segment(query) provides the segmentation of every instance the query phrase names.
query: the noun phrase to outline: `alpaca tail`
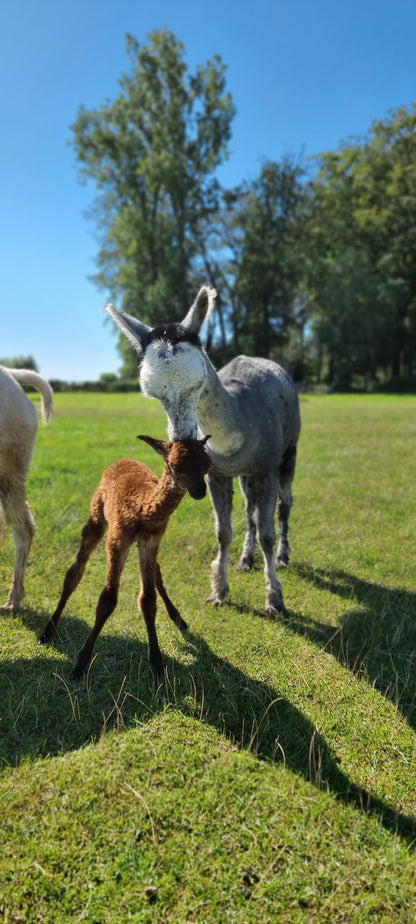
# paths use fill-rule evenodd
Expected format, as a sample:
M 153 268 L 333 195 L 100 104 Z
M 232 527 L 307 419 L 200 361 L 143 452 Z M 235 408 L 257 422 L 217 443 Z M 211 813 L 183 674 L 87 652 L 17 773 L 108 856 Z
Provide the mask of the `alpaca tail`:
M 30 386 L 36 388 L 41 393 L 41 416 L 44 423 L 48 423 L 54 418 L 53 401 L 53 394 L 52 389 L 48 381 L 36 372 L 32 370 L 18 369 L 9 369 L 8 367 L 7 371 L 15 380 L 18 384 Z

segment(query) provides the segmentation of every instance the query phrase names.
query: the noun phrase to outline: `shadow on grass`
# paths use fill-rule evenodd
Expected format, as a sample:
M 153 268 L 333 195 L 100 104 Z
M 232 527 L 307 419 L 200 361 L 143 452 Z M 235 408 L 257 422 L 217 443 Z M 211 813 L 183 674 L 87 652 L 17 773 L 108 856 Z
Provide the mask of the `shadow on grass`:
M 351 600 L 353 606 L 343 617 L 341 623 L 337 626 L 304 617 L 288 619 L 288 628 L 309 639 L 332 654 L 344 666 L 366 678 L 370 684 L 393 702 L 412 727 L 416 730 L 416 594 L 400 589 L 390 589 L 377 584 L 362 580 L 344 571 L 327 568 L 314 568 L 303 565 L 292 565 L 301 578 L 332 594 Z
M 0 757 L 3 763 L 14 765 L 22 760 L 65 753 L 97 740 L 110 728 L 126 729 L 145 723 L 164 708 L 172 708 L 199 721 L 209 724 L 242 748 L 250 750 L 260 758 L 282 763 L 317 787 L 327 789 L 344 804 L 353 806 L 361 813 L 376 816 L 385 827 L 398 833 L 409 842 L 416 842 L 416 819 L 397 812 L 376 796 L 359 787 L 344 774 L 325 740 L 303 713 L 271 686 L 252 678 L 225 659 L 218 657 L 201 637 L 188 631 L 181 637 L 185 663 L 165 656 L 167 675 L 165 690 L 159 690 L 169 705 L 163 705 L 153 683 L 147 659 L 147 644 L 137 639 L 108 634 L 100 637 L 96 647 L 96 658 L 87 677 L 79 683 L 70 683 L 69 676 L 76 654 L 86 635 L 86 623 L 80 619 L 63 617 L 55 644 L 56 657 L 46 656 L 40 647 L 38 657 L 4 662 L 0 669 L 0 701 L 2 705 L 2 720 L 0 724 Z M 37 613 L 27 610 L 22 614 L 26 626 L 38 635 L 46 620 Z

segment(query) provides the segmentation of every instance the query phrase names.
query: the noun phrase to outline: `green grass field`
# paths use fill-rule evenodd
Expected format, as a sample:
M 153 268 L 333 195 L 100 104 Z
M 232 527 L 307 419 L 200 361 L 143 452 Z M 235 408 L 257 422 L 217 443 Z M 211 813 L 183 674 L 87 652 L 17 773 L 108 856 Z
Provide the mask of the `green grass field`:
M 163 696 L 156 693 L 148 663 L 145 625 L 137 607 L 139 569 L 133 549 L 124 571 L 118 608 L 97 642 L 93 664 L 83 682 L 70 682 L 71 667 L 91 625 L 105 573 L 105 546 L 99 548 L 63 615 L 54 646 L 38 647 L 37 638 L 56 605 L 64 574 L 75 553 L 91 496 L 104 468 L 118 457 L 133 455 L 160 473 L 163 460 L 134 437 L 141 432 L 165 438 L 166 422 L 160 404 L 138 395 L 57 394 L 55 400 L 56 420 L 40 427 L 27 489 L 38 528 L 27 571 L 24 608 L 17 616 L 0 615 L 0 809 L 1 815 L 0 920 L 10 924 L 25 922 L 146 922 L 327 924 L 416 922 L 416 581 L 414 547 L 416 515 L 416 398 L 371 396 L 301 396 L 302 429 L 291 522 L 292 565 L 281 576 L 288 617 L 265 618 L 263 564 L 259 554 L 252 574 L 236 572 L 245 522 L 243 501 L 236 484 L 229 601 L 219 610 L 208 605 L 210 562 L 217 550 L 209 497 L 199 503 L 186 497 L 170 522 L 159 557 L 168 591 L 191 628 L 181 635 L 159 606 L 158 634 L 168 673 Z M 9 536 L 0 552 L 0 602 L 7 598 L 14 562 L 14 545 Z

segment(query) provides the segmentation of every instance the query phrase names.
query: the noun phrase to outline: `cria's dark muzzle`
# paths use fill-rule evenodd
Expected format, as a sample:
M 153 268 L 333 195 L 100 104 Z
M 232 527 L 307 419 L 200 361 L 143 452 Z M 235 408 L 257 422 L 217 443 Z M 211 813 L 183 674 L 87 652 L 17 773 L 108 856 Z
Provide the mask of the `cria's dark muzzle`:
M 202 482 L 202 484 L 191 491 L 189 491 L 190 496 L 194 499 L 203 499 L 206 495 L 206 487 L 205 482 Z

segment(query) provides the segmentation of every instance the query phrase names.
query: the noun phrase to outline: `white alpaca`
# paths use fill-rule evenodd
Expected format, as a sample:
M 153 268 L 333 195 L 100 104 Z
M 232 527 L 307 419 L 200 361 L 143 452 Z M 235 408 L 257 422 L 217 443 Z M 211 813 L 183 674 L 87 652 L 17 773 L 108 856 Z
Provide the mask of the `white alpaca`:
M 7 602 L 0 607 L 0 611 L 16 610 L 20 607 L 24 594 L 24 578 L 29 553 L 35 530 L 35 525 L 26 495 L 26 479 L 29 469 L 38 426 L 38 414 L 34 405 L 27 397 L 20 385 L 26 385 L 34 387 L 40 391 L 42 399 L 41 409 L 42 419 L 47 424 L 53 417 L 52 390 L 48 382 L 41 376 L 32 370 L 10 369 L 0 366 L 0 545 L 5 537 L 5 523 L 9 524 L 14 537 L 16 549 L 15 571 Z

